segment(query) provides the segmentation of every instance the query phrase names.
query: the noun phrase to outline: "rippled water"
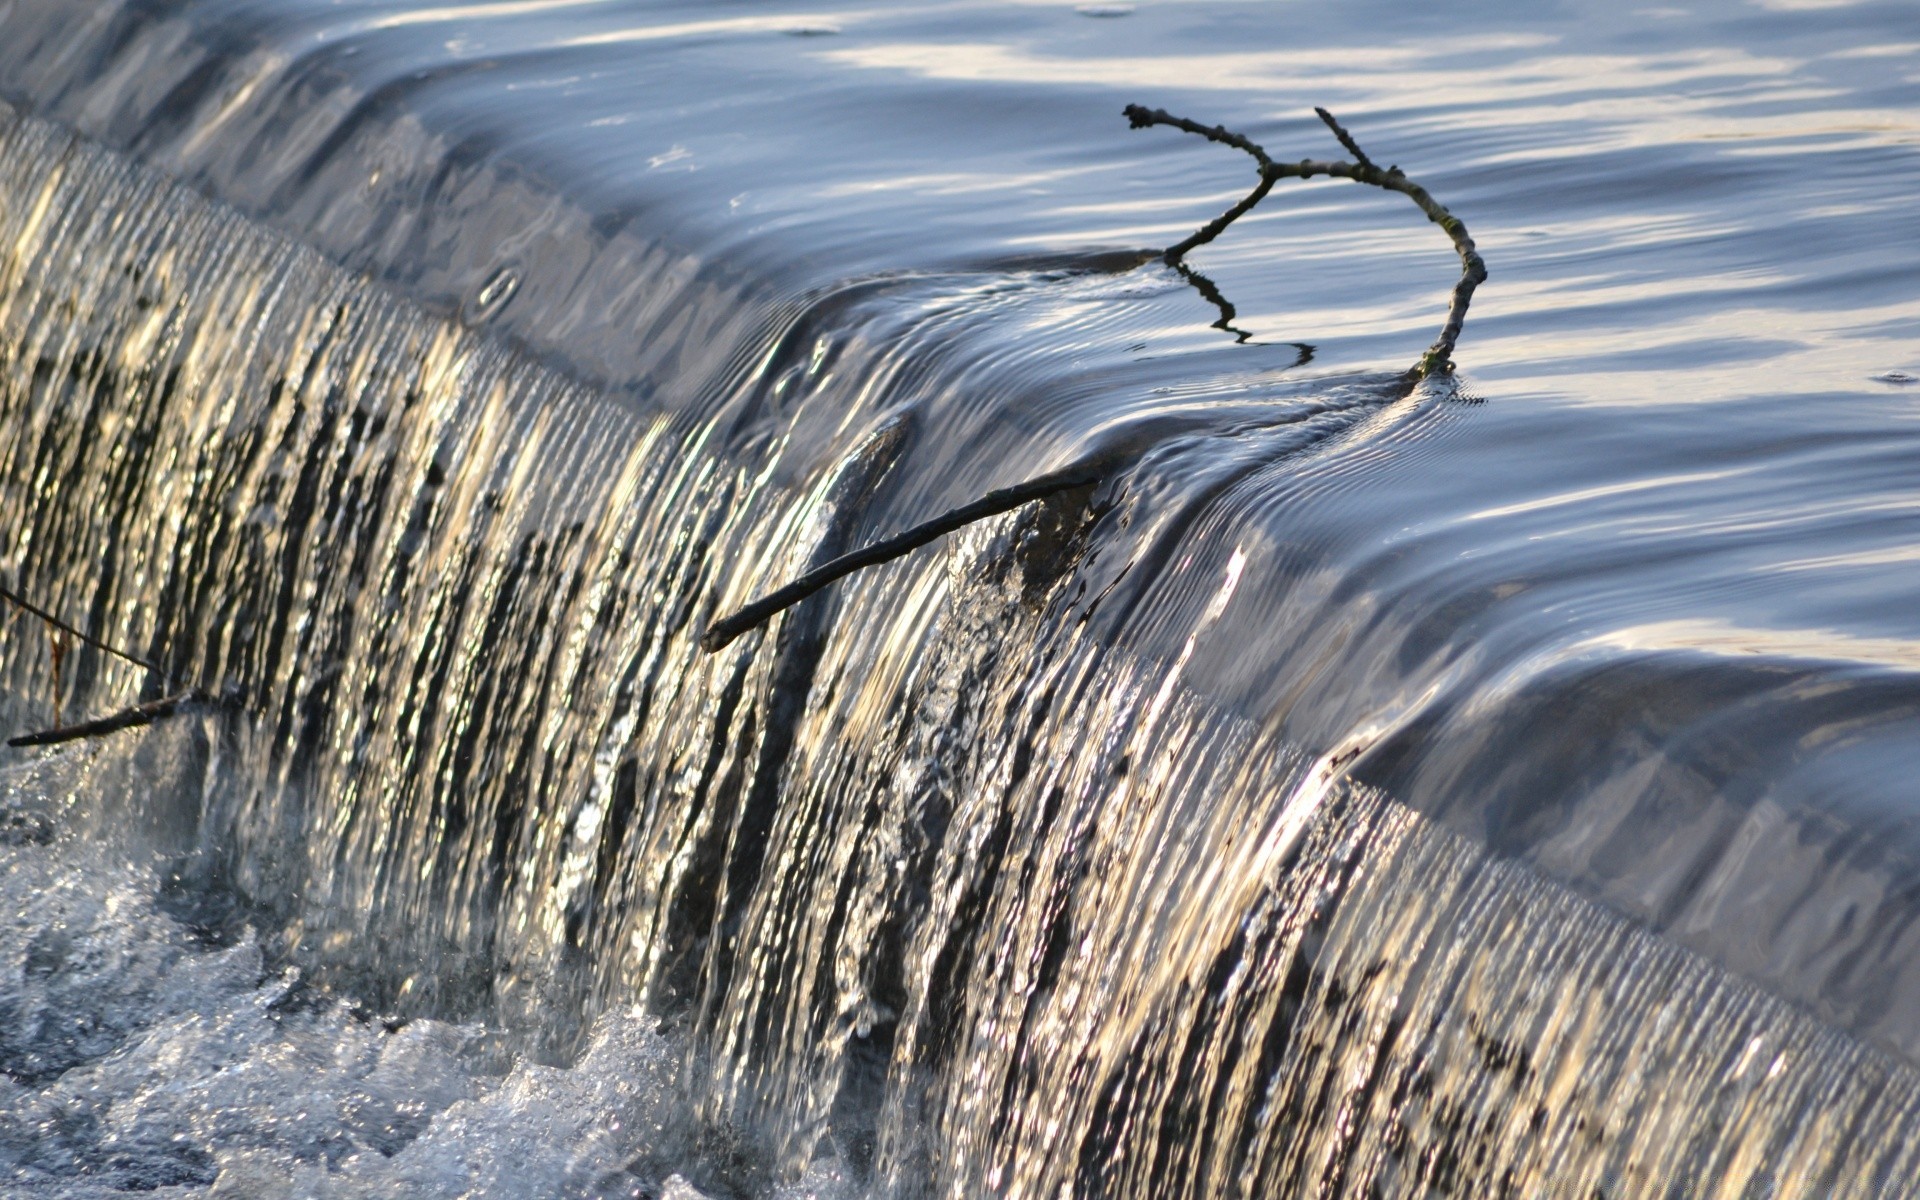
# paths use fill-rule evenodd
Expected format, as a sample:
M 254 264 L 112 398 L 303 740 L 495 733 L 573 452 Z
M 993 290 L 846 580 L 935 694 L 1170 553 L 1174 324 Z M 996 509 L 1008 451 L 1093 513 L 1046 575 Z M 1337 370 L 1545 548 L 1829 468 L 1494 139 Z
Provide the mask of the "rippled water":
M 244 704 L 99 748 L 6 754 L 5 884 L 0 1163 L 24 1194 L 91 1195 L 134 1186 L 254 1194 L 765 1194 L 1252 1195 L 1905 1195 L 1916 1175 L 1920 708 L 1920 423 L 1920 17 L 1910 5 L 1770 0 L 1656 7 L 966 3 L 866 8 L 519 0 L 469 4 L 1 3 L 0 573 L 70 618 Z M 1401 380 L 1438 327 L 1458 264 L 1405 199 L 1336 181 L 1288 182 L 1178 273 L 1150 259 L 1252 185 L 1246 159 L 1171 130 L 1129 131 L 1128 101 L 1231 125 L 1284 159 L 1337 156 L 1316 103 L 1465 218 L 1489 264 L 1448 381 Z M 695 645 L 708 621 L 817 562 L 1003 486 L 1120 445 L 1130 451 L 1102 481 L 858 576 L 715 657 Z M 42 631 L 12 615 L 0 659 L 9 728 L 46 724 L 53 698 Z M 123 663 L 69 659 L 66 711 L 108 711 L 159 685 Z

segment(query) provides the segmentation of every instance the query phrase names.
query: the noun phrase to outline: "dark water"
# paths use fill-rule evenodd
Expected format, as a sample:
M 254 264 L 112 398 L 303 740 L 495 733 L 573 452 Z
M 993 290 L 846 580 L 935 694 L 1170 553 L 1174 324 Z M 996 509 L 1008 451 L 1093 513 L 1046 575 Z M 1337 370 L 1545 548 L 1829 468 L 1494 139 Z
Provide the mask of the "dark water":
M 0 574 L 74 620 L 241 705 L 77 749 L 5 753 L 0 985 L 0 1185 L 26 1195 L 726 1195 L 1903 1196 L 1920 1181 L 1920 796 L 1920 469 L 1920 17 L 1911 6 L 1796 2 L 1672 6 L 922 5 L 864 9 L 527 1 L 463 5 L 12 0 L 0 20 Z M 1458 264 L 1405 200 L 1338 181 L 1289 182 L 1177 273 L 1149 259 L 1252 185 L 1244 158 L 1119 116 L 1135 100 L 1246 131 L 1281 159 L 1336 156 L 1316 103 L 1466 219 L 1490 265 L 1449 380 L 1402 380 L 1438 327 Z M 847 582 L 712 657 L 696 645 L 709 621 L 814 564 L 982 494 L 1123 446 L 1101 483 L 993 520 Z M 45 725 L 55 702 L 43 630 L 16 614 L 0 630 L 8 728 Z M 162 689 L 147 672 L 86 651 L 66 660 L 64 712 L 105 712 Z

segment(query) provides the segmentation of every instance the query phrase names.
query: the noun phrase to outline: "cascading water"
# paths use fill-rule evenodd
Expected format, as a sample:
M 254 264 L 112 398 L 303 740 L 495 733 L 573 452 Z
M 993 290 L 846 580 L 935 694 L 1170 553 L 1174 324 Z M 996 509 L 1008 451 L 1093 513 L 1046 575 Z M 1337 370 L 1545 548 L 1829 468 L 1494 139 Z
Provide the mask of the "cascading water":
M 1514 474 L 1449 520 L 1462 462 L 1500 465 L 1533 431 L 1454 383 L 1314 364 L 1314 346 L 1235 341 L 1232 306 L 1134 250 L 983 255 L 970 264 L 848 270 L 800 288 L 722 238 L 712 264 L 564 214 L 503 249 L 493 235 L 544 186 L 488 165 L 441 181 L 465 209 L 395 215 L 340 183 L 391 139 L 431 159 L 434 131 L 366 106 L 273 189 L 221 158 L 253 91 L 180 72 L 174 19 L 126 7 L 69 38 L 124 95 L 175 92 L 130 141 L 46 66 L 28 82 L 60 124 L 15 108 L 0 135 L 0 572 L 41 603 L 232 704 L 111 740 L 18 756 L 5 768 L 0 851 L 17 917 L 0 940 L 0 1181 L 26 1195 L 293 1195 L 1898 1196 L 1920 1188 L 1920 1045 L 1899 840 L 1843 804 L 1808 809 L 1792 782 L 1846 766 L 1863 795 L 1911 750 L 1911 648 L 1896 633 L 1746 642 L 1689 606 L 1728 579 L 1707 563 L 1666 590 L 1638 582 L 1694 545 L 1555 524 L 1567 502 Z M 842 551 L 1101 448 L 1124 445 L 1125 468 L 846 581 L 712 656 L 697 643 L 713 618 Z M 15 612 L 0 657 L 8 728 L 46 723 L 49 643 Z M 165 690 L 141 668 L 84 650 L 67 658 L 66 709 L 100 713 Z M 303 103 L 325 90 L 264 42 L 195 50 Z M 1592 506 L 1678 481 L 1742 479 L 1762 451 L 1736 442 L 1690 472 L 1585 488 Z M 1644 593 L 1610 631 L 1576 615 L 1611 592 Z M 347 33 L 452 17 L 402 8 Z

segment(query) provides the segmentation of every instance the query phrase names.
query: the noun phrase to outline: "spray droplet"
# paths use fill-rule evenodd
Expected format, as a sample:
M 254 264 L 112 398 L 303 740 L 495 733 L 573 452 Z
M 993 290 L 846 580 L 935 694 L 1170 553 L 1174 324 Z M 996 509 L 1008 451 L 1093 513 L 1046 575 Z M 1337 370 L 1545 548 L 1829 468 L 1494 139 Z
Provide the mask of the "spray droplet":
M 490 319 L 505 307 L 515 293 L 519 284 L 518 272 L 512 265 L 506 265 L 497 269 L 479 290 L 470 308 L 469 317 L 473 323 Z

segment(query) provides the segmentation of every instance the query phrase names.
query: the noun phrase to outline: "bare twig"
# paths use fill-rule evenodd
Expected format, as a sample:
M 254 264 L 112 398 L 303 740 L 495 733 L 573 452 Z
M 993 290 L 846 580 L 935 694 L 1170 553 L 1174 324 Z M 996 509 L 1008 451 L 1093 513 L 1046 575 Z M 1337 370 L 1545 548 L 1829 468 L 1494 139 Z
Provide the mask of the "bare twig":
M 169 674 L 158 666 L 99 639 L 67 623 L 13 591 L 0 584 L 0 600 L 8 601 L 45 622 L 53 639 L 52 658 L 54 697 L 53 728 L 9 738 L 7 744 L 12 747 L 47 746 L 148 725 L 160 720 L 198 710 L 217 702 L 209 692 L 197 687 L 70 726 L 64 725 L 62 665 L 72 638 L 153 673 L 167 686 L 172 686 Z
M 862 568 L 890 561 L 970 523 L 1017 508 L 1034 500 L 1099 481 L 1106 464 L 1081 464 L 991 492 L 971 503 L 956 508 L 890 538 L 840 556 L 709 626 L 701 640 L 702 649 L 713 652 L 844 576 Z
M 1165 124 L 1242 151 L 1253 157 L 1258 165 L 1260 179 L 1254 190 L 1219 217 L 1203 226 L 1193 234 L 1165 250 L 1161 256 L 1168 265 L 1177 266 L 1189 251 L 1214 239 L 1235 220 L 1256 205 L 1271 189 L 1278 176 L 1274 175 L 1276 165 L 1258 144 L 1221 126 L 1208 126 L 1158 110 L 1150 110 L 1138 105 L 1128 105 L 1124 111 L 1133 128 L 1146 128 L 1156 124 Z
M 53 728 L 10 738 L 7 744 L 11 747 L 47 746 L 87 738 L 98 737 L 124 729 L 145 726 L 160 720 L 187 713 L 212 704 L 214 698 L 200 689 L 195 688 L 181 693 L 121 710 L 107 716 L 65 727 L 58 724 Z
M 1234 221 L 1258 204 L 1279 179 L 1324 175 L 1350 179 L 1407 195 L 1452 238 L 1464 266 L 1442 334 L 1408 375 L 1413 378 L 1452 371 L 1451 357 L 1473 290 L 1486 276 L 1486 269 L 1462 223 L 1395 167 L 1383 171 L 1368 158 L 1348 131 L 1325 109 L 1315 110 L 1356 161 L 1276 163 L 1259 144 L 1222 126 L 1209 126 L 1159 110 L 1130 104 L 1124 111 L 1135 128 L 1168 125 L 1246 153 L 1256 161 L 1260 177 L 1255 189 L 1221 215 L 1159 256 L 1197 288 L 1222 314 L 1216 326 L 1247 340 L 1247 334 L 1231 325 L 1236 311 L 1209 279 L 1185 266 L 1182 259 L 1191 250 L 1214 239 Z M 890 561 L 970 523 L 1017 508 L 1031 501 L 1099 481 L 1118 465 L 1118 458 L 1110 455 L 995 491 L 897 535 L 833 559 L 711 624 L 699 640 L 704 651 L 714 652 L 839 579 L 865 567 Z M 1312 347 L 1299 343 L 1301 364 L 1312 357 Z
M 94 647 L 134 665 L 142 667 L 164 678 L 168 674 L 159 667 L 96 638 L 72 626 L 4 586 L 0 584 L 0 598 L 10 602 L 37 617 L 55 629 L 70 635 L 83 643 Z
M 1487 278 L 1487 268 L 1464 224 L 1396 167 L 1381 169 L 1363 153 L 1351 135 L 1325 108 L 1315 110 L 1357 162 L 1303 159 L 1296 163 L 1276 163 L 1263 148 L 1246 137 L 1219 126 L 1207 126 L 1163 111 L 1130 104 L 1124 111 L 1134 129 L 1164 124 L 1246 152 L 1258 163 L 1259 183 L 1246 197 L 1223 214 L 1162 253 L 1163 260 L 1176 267 L 1189 251 L 1216 238 L 1226 227 L 1257 204 L 1279 179 L 1324 176 L 1344 178 L 1406 195 L 1450 237 L 1462 264 L 1462 274 L 1454 289 L 1448 315 L 1439 337 L 1409 372 L 1414 378 L 1452 372 L 1452 357 L 1474 289 Z

